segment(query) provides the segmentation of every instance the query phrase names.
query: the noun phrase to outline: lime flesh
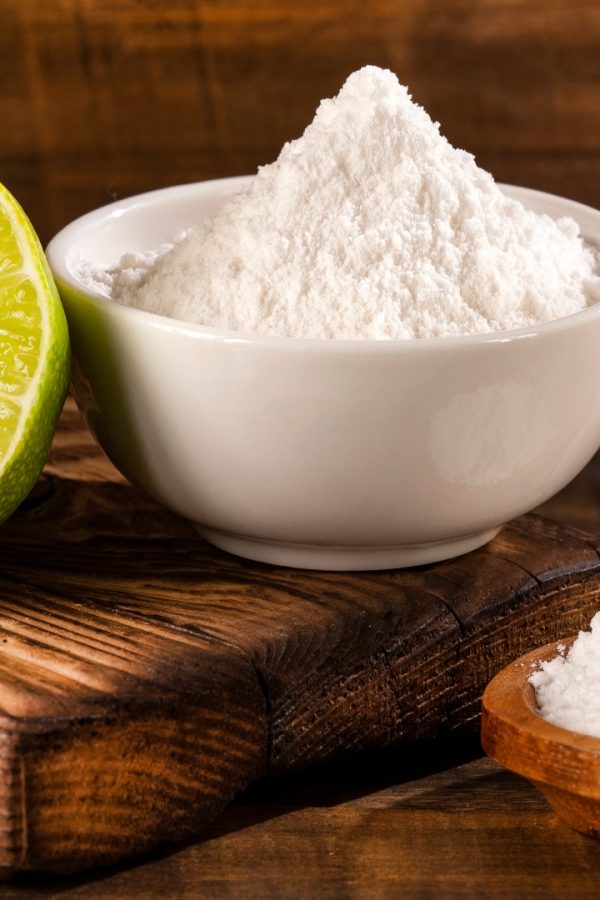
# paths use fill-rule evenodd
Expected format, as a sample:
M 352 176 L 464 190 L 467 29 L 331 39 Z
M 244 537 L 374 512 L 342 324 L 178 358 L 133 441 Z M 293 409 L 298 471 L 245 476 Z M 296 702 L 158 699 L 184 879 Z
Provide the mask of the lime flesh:
M 24 212 L 11 194 L 0 184 L 0 522 L 4 521 L 27 495 L 35 483 L 44 464 L 69 382 L 70 356 L 67 325 L 61 303 L 42 249 L 35 233 Z

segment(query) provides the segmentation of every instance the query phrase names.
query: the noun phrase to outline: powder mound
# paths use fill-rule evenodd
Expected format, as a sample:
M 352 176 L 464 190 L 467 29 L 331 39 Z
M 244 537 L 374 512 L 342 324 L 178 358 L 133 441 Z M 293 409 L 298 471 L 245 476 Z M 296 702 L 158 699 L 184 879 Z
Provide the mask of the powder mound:
M 512 329 L 548 321 L 573 313 L 600 299 L 596 253 L 582 242 L 575 221 L 538 215 L 504 196 L 490 175 L 478 167 L 469 153 L 453 148 L 392 72 L 369 66 L 352 74 L 334 99 L 323 100 L 302 137 L 286 144 L 275 162 L 261 168 L 249 185 L 225 205 L 214 219 L 200 223 L 167 252 L 144 258 L 130 253 L 104 279 L 105 290 L 116 300 L 157 313 L 210 326 L 258 334 L 329 339 L 395 339 L 440 337 Z
M 579 733 L 600 737 L 600 611 L 592 618 L 590 632 L 580 632 L 566 656 L 557 656 L 552 660 L 541 664 L 541 668 L 528 679 L 535 689 L 538 707 L 542 716 L 552 723 Z

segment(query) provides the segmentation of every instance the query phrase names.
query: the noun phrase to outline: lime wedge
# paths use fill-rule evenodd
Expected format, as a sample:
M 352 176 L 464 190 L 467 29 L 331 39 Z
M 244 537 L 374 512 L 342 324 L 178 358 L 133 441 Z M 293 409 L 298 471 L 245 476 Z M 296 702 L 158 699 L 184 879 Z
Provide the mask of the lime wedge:
M 68 385 L 70 365 L 68 330 L 62 306 L 42 249 L 33 228 L 18 203 L 4 187 L 0 184 L 0 522 L 5 520 L 27 495 L 37 480 L 46 458 Z

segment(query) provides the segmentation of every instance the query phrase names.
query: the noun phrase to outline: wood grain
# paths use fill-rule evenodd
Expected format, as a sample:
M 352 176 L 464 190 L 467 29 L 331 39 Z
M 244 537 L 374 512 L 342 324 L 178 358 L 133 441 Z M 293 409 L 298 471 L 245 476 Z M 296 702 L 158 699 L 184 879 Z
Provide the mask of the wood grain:
M 243 561 L 209 547 L 183 522 L 122 481 L 98 454 L 69 403 L 40 489 L 2 529 L 0 587 L 0 757 L 5 776 L 0 782 L 0 854 L 5 871 L 38 868 L 66 871 L 111 862 L 196 833 L 242 788 L 259 778 L 336 760 L 342 756 L 445 735 L 471 734 L 476 730 L 481 692 L 491 676 L 518 654 L 578 629 L 600 605 L 600 558 L 593 536 L 530 515 L 515 522 L 486 548 L 456 560 L 412 570 L 354 574 L 302 572 Z
M 0 122 L 0 176 L 23 202 L 44 240 L 74 217 L 111 199 L 174 183 L 249 173 L 275 158 L 284 142 L 302 132 L 321 98 L 335 94 L 350 71 L 369 62 L 394 69 L 455 143 L 470 150 L 498 179 L 556 192 L 600 206 L 600 111 L 596 89 L 600 76 L 600 6 L 587 0 L 445 0 L 371 0 L 323 0 L 318 4 L 295 0 L 282 4 L 267 0 L 175 0 L 166 5 L 150 0 L 62 0 L 57 2 L 0 0 L 3 26 L 0 32 Z
M 202 840 L 187 847 L 138 860 L 136 865 L 68 878 L 22 877 L 12 884 L 0 885 L 2 900 L 21 900 L 45 897 L 86 900 L 147 900 L 160 897 L 169 900 L 262 900 L 273 897 L 279 900 L 338 900 L 385 900 L 429 898 L 511 900 L 542 897 L 554 900 L 570 897 L 596 900 L 600 845 L 562 825 L 536 790 L 526 780 L 498 768 L 491 760 L 479 759 L 462 765 L 469 747 L 445 745 L 421 748 L 413 755 L 399 752 L 284 778 L 273 779 L 244 794 L 205 829 Z

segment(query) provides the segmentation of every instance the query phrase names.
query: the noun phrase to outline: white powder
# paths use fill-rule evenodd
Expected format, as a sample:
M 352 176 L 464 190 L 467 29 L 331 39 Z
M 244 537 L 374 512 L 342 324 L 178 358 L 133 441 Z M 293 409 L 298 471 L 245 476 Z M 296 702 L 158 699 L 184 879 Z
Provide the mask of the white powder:
M 566 656 L 561 655 L 541 664 L 541 668 L 528 679 L 535 688 L 537 704 L 541 715 L 551 722 L 576 732 L 600 737 L 600 611 L 591 620 L 591 632 L 580 632 Z
M 368 66 L 350 76 L 336 98 L 323 101 L 302 137 L 285 145 L 275 163 L 261 167 L 250 185 L 229 202 L 212 221 L 200 222 L 168 252 L 146 257 L 129 254 L 111 271 L 94 277 L 115 300 L 172 317 L 216 327 L 254 333 L 328 339 L 394 339 L 438 337 L 512 329 L 546 321 L 573 313 L 600 299 L 595 252 L 583 243 L 574 220 L 537 215 L 504 196 L 489 174 L 476 166 L 473 156 L 451 146 L 393 73 Z

